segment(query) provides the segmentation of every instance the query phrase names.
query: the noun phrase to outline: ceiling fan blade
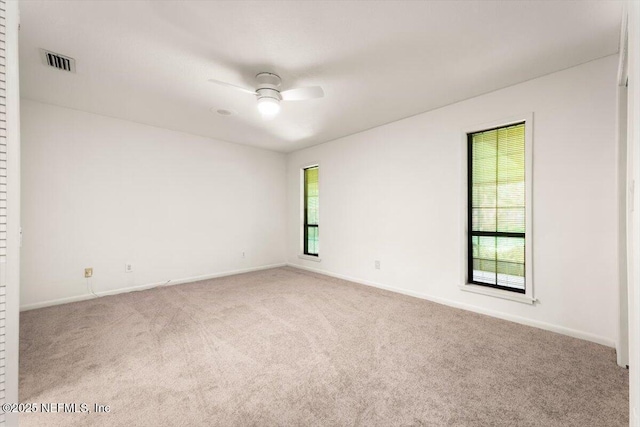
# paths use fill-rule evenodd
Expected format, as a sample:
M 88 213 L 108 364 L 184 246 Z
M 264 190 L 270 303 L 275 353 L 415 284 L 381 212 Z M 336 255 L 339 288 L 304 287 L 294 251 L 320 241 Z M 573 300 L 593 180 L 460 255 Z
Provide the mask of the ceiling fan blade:
M 322 88 L 318 86 L 310 87 L 292 89 L 281 92 L 282 99 L 288 101 L 306 100 L 309 99 L 320 98 L 324 96 L 324 92 Z
M 239 86 L 224 82 L 213 79 L 209 79 L 208 81 L 219 85 L 228 87 L 248 93 L 253 95 L 257 95 L 256 91 L 251 89 L 244 88 Z

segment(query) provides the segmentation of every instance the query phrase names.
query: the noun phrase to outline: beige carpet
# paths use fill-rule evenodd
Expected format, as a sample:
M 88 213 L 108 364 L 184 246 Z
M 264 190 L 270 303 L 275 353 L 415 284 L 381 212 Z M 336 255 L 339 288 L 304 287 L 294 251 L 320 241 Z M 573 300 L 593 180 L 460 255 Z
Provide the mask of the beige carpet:
M 420 426 L 619 426 L 628 425 L 628 373 L 615 364 L 615 352 L 611 348 L 385 291 L 288 268 L 280 268 L 224 278 L 131 293 L 25 312 L 21 315 L 20 394 L 21 402 L 97 403 L 110 405 L 111 413 L 55 413 L 22 415 L 21 426 Z

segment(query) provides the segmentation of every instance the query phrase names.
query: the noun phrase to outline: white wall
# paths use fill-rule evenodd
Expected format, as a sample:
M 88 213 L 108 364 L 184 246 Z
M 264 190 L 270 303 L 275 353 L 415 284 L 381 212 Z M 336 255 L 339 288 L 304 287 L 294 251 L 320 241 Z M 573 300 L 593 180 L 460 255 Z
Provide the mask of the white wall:
M 617 54 L 491 93 L 294 153 L 288 157 L 287 246 L 289 263 L 379 286 L 388 287 L 454 305 L 558 331 L 613 346 L 615 341 L 618 315 L 617 265 L 616 118 L 616 90 Z M 531 305 L 461 291 L 458 287 L 464 276 L 464 228 L 466 201 L 461 195 L 465 184 L 465 151 L 461 136 L 464 128 L 529 112 L 534 113 L 533 148 L 533 197 L 534 293 L 539 302 Z M 320 162 L 320 263 L 299 259 L 299 167 L 311 162 Z M 374 260 L 381 260 L 381 270 L 374 270 Z
M 21 302 L 23 309 L 89 297 L 83 268 L 94 267 L 91 283 L 97 293 L 139 286 L 211 275 L 283 263 L 285 259 L 285 155 L 45 104 L 23 99 L 21 112 L 22 128 L 22 219 L 23 233 Z M 133 263 L 134 273 L 125 273 L 125 263 Z
M 629 364 L 628 329 L 628 310 L 627 243 L 627 188 L 628 184 L 627 169 L 628 152 L 627 145 L 627 97 L 626 74 L 622 82 L 618 80 L 618 107 L 617 111 L 618 121 L 617 145 L 618 173 L 617 179 L 618 203 L 618 243 L 617 254 L 618 258 L 619 300 L 619 314 L 616 344 L 618 365 L 625 367 Z M 619 58 L 627 58 L 622 53 Z
M 628 98 L 628 127 L 627 131 L 629 155 L 628 170 L 630 179 L 629 218 L 627 233 L 628 247 L 628 279 L 629 325 L 630 373 L 629 377 L 630 387 L 630 427 L 640 427 L 640 231 L 640 206 L 638 186 L 640 185 L 640 43 L 639 29 L 640 25 L 640 3 L 633 1 L 628 1 L 628 25 L 629 33 L 628 38 L 629 66 L 628 75 L 629 79 Z

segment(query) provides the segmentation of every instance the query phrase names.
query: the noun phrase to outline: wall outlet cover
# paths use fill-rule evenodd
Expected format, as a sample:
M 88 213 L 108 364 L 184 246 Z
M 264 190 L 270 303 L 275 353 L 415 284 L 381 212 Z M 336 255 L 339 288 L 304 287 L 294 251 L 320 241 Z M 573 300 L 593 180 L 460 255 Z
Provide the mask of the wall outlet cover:
M 87 278 L 88 278 L 92 277 L 93 273 L 93 268 L 85 268 L 84 271 L 84 277 Z

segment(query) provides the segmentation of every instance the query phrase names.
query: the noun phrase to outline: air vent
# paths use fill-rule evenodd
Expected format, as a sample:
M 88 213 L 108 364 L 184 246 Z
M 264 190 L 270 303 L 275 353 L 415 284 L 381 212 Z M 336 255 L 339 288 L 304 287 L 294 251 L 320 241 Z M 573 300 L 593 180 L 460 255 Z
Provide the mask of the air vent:
M 56 53 L 41 49 L 41 54 L 44 64 L 60 70 L 71 72 L 75 73 L 76 70 L 75 65 L 75 59 Z

